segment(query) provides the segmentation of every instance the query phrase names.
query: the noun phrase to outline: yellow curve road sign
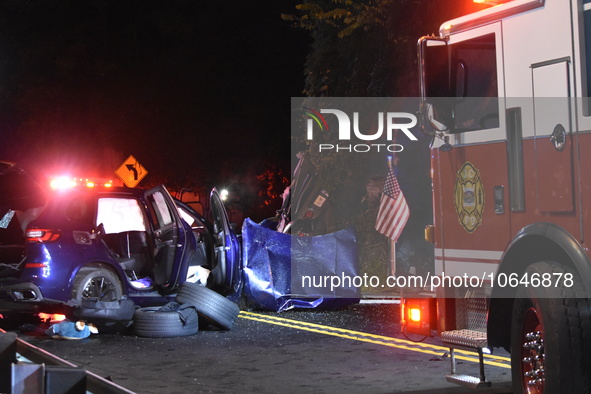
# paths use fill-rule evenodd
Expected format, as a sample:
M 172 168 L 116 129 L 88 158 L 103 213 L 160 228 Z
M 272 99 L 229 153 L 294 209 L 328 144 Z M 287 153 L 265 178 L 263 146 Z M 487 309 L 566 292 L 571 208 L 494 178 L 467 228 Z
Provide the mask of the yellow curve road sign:
M 137 160 L 133 155 L 130 155 L 121 165 L 115 172 L 115 173 L 123 182 L 127 187 L 133 188 L 146 176 L 148 172 Z

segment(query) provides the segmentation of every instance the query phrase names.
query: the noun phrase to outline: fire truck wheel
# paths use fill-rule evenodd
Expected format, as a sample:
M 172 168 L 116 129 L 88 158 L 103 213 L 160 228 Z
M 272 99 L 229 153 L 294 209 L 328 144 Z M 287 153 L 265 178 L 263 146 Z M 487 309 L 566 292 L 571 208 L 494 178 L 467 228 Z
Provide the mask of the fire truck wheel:
M 522 286 L 517 291 L 512 314 L 511 337 L 511 356 L 513 388 L 514 392 L 534 393 L 581 392 L 588 386 L 587 370 L 589 362 L 582 356 L 591 346 L 591 341 L 588 335 L 590 316 L 588 300 L 584 296 L 583 286 L 572 271 L 562 264 L 550 262 L 539 262 L 529 266 L 526 272 L 529 278 L 540 277 L 547 272 L 546 278 L 552 278 L 552 282 L 536 283 L 530 282 L 528 287 Z M 572 282 L 563 282 L 562 286 L 554 287 L 555 281 L 560 273 L 564 277 L 572 273 Z
M 196 283 L 185 282 L 180 288 L 175 300 L 181 304 L 188 304 L 194 306 L 200 316 L 210 323 L 222 329 L 227 330 L 231 329 L 241 309 L 232 301 L 210 289 Z

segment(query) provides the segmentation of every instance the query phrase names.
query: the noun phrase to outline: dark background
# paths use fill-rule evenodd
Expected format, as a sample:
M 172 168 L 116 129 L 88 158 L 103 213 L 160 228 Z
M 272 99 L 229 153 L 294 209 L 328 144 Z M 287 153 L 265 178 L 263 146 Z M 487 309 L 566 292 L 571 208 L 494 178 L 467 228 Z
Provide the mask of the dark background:
M 404 96 L 416 94 L 416 38 L 436 31 L 443 20 L 473 10 L 471 1 L 417 0 L 376 1 L 387 6 L 377 18 L 387 27 L 374 28 L 371 23 L 343 39 L 336 36 L 343 28 L 326 19 L 309 30 L 293 27 L 294 23 L 282 19 L 281 14 L 306 15 L 295 7 L 299 2 L 284 0 L 220 1 L 176 0 L 1 0 L 0 5 L 0 158 L 42 168 L 47 176 L 67 175 L 116 178 L 112 173 L 131 154 L 150 172 L 138 187 L 163 183 L 173 190 L 227 188 L 248 208 L 267 208 L 271 214 L 281 201 L 279 195 L 291 176 L 290 97 L 321 94 L 337 96 Z M 327 0 L 313 0 L 326 9 L 343 5 Z
M 289 168 L 290 140 L 288 108 L 290 97 L 301 95 L 303 87 L 303 63 L 310 40 L 305 32 L 292 27 L 279 16 L 294 8 L 288 1 L 209 2 L 189 0 L 159 1 L 132 0 L 126 1 L 98 0 L 77 1 L 57 0 L 29 1 L 0 1 L 0 158 L 40 166 L 49 175 L 68 173 L 73 175 L 113 177 L 113 171 L 132 153 L 150 173 L 140 186 L 165 182 L 169 187 L 222 186 L 232 178 L 250 177 L 256 184 L 256 176 L 271 168 Z

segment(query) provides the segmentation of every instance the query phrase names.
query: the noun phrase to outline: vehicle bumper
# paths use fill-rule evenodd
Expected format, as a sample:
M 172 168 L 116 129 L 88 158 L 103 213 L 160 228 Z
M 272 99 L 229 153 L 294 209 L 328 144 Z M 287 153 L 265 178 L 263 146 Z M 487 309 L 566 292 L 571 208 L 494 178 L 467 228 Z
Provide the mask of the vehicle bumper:
M 53 306 L 63 306 L 63 303 L 58 301 L 44 298 L 41 289 L 35 284 L 27 282 L 20 283 L 8 282 L 0 282 L 0 311 L 9 312 L 21 312 L 34 313 L 42 311 L 47 311 Z

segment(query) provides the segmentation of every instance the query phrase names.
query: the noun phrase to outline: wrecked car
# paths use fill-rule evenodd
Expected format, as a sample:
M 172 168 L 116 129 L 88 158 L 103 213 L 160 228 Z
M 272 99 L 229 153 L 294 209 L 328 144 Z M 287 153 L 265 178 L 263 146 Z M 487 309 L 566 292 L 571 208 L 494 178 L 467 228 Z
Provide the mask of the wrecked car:
M 184 282 L 199 282 L 225 296 L 237 291 L 240 285 L 240 240 L 230 227 L 224 206 L 215 188 L 211 194 L 211 223 L 187 205 L 173 198 L 163 185 L 147 190 L 118 187 L 72 187 L 65 190 L 50 190 L 44 178 L 33 175 L 14 163 L 0 161 L 0 313 L 67 313 L 89 302 L 108 303 L 130 300 L 139 306 L 161 305 L 171 300 Z M 117 318 L 116 309 L 112 317 Z
M 293 308 L 317 308 L 332 309 L 359 302 L 361 288 L 352 282 L 359 277 L 359 259 L 357 239 L 355 230 L 352 226 L 336 231 L 332 203 L 330 196 L 320 183 L 316 167 L 303 153 L 299 153 L 291 184 L 286 189 L 283 195 L 283 204 L 276 217 L 257 224 L 247 218 L 244 223 L 242 231 L 243 255 L 242 265 L 244 278 L 243 293 L 246 304 L 253 308 L 280 312 Z

